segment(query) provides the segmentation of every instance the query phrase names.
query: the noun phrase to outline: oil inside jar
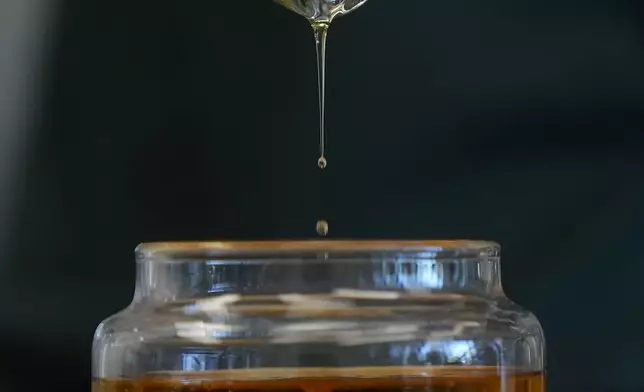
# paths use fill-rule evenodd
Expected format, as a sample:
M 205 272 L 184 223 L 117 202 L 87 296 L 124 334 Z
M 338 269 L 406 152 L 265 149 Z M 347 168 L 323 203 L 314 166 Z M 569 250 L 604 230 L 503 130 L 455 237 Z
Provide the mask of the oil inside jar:
M 155 373 L 136 379 L 98 379 L 94 381 L 92 392 L 509 392 L 545 392 L 544 374 L 540 372 L 520 372 L 490 367 L 452 366 L 433 366 L 435 367 L 375 368 L 302 368 L 280 369 L 274 368 L 243 370 L 188 372 Z

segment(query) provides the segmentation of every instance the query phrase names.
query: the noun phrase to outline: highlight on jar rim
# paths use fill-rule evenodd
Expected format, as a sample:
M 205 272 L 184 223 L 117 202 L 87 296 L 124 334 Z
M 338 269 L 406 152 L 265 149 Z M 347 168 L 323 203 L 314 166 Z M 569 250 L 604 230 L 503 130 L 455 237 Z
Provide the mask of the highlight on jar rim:
M 172 242 L 149 242 L 140 244 L 135 251 L 138 257 L 145 258 L 161 255 L 165 256 L 187 254 L 207 256 L 229 256 L 253 254 L 261 255 L 280 254 L 329 252 L 335 253 L 410 252 L 433 252 L 435 257 L 448 257 L 455 254 L 477 256 L 498 256 L 501 247 L 498 243 L 491 241 L 469 240 L 283 240 L 281 241 L 194 241 Z

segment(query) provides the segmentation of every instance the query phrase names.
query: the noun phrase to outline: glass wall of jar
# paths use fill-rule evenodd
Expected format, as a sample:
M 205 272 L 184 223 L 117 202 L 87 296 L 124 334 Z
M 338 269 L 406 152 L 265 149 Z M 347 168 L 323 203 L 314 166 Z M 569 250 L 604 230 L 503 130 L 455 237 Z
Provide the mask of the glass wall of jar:
M 93 392 L 139 392 L 264 390 L 298 392 L 411 391 L 544 392 L 544 336 L 536 316 L 507 299 L 501 287 L 499 249 L 495 243 L 467 241 L 296 241 L 274 242 L 150 243 L 136 248 L 137 280 L 133 302 L 124 310 L 101 323 L 96 332 L 93 349 Z

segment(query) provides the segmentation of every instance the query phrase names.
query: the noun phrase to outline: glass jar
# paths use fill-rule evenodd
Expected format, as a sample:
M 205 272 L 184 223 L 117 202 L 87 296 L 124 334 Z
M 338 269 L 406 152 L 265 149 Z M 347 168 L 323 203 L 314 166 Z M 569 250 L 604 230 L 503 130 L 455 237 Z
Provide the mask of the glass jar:
M 137 278 L 134 299 L 128 308 L 102 322 L 96 331 L 93 349 L 93 392 L 166 392 L 175 391 L 386 392 L 408 391 L 455 392 L 544 392 L 544 337 L 537 317 L 507 299 L 502 290 L 499 262 L 499 247 L 495 243 L 466 241 L 294 241 L 290 242 L 250 242 L 156 243 L 140 245 L 136 251 Z

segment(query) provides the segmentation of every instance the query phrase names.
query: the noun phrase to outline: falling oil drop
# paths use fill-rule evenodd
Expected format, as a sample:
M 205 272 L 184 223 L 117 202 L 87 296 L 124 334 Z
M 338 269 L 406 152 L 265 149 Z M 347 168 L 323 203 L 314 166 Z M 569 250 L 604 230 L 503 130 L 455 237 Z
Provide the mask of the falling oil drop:
M 327 166 L 327 161 L 325 157 L 323 156 L 321 156 L 318 160 L 318 167 L 321 169 L 325 169 Z
M 329 228 L 328 223 L 326 220 L 319 220 L 316 225 L 316 230 L 318 234 L 319 235 L 325 237 L 323 236 L 327 236 Z

